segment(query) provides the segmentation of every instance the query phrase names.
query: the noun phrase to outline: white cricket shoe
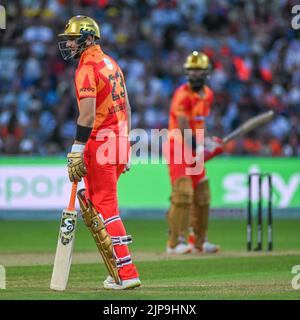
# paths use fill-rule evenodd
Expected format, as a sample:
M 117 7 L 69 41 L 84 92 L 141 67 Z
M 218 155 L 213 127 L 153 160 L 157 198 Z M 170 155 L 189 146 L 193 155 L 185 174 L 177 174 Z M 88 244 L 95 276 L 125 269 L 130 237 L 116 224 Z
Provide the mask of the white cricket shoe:
M 216 253 L 220 251 L 220 246 L 215 244 L 209 243 L 211 242 L 206 241 L 202 246 L 202 252 L 207 253 Z
M 182 243 L 179 243 L 176 247 L 172 248 L 168 246 L 167 245 L 166 252 L 168 254 L 187 254 L 191 252 L 191 248 L 190 245 Z
M 110 276 L 106 276 L 108 277 L 104 280 L 104 283 L 103 281 L 104 286 L 107 285 L 114 284 L 115 282 L 114 278 L 109 275 Z
M 125 280 L 121 280 L 121 284 L 117 284 L 114 279 L 113 277 L 109 276 L 104 280 L 103 284 L 105 289 L 114 290 L 120 290 L 133 289 L 137 287 L 141 286 L 141 281 L 137 278 Z
M 213 244 L 207 241 L 204 242 L 201 249 L 200 248 L 196 248 L 195 245 L 196 240 L 195 236 L 193 232 L 192 231 L 189 235 L 188 239 L 188 243 L 191 248 L 191 252 L 194 253 L 216 253 L 220 251 L 220 246 L 215 244 Z

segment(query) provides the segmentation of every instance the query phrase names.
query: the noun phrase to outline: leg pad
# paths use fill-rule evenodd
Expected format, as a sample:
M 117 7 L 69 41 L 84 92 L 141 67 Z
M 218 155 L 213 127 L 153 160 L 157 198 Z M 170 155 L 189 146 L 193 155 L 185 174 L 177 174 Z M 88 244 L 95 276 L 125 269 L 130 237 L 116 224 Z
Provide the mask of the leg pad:
M 183 177 L 176 180 L 172 186 L 171 205 L 170 209 L 167 216 L 169 227 L 170 232 L 169 237 L 169 245 L 172 249 L 178 244 L 180 239 L 185 239 L 188 230 L 189 220 L 193 199 L 193 191 L 192 180 L 187 177 Z
M 91 201 L 86 199 L 84 193 L 85 189 L 80 189 L 77 194 L 81 209 L 84 222 L 91 232 L 96 244 L 105 264 L 110 275 L 115 279 L 116 283 L 120 283 L 120 279 L 118 274 L 118 270 L 113 247 L 113 242 L 110 236 L 107 232 L 105 226 L 104 221 L 100 214 L 98 214 Z
M 191 225 L 195 235 L 195 247 L 201 249 L 204 242 L 205 242 L 208 226 L 208 222 L 211 196 L 210 195 L 210 190 L 208 180 L 206 180 L 201 183 L 197 185 L 194 193 L 194 197 L 192 213 L 191 218 Z

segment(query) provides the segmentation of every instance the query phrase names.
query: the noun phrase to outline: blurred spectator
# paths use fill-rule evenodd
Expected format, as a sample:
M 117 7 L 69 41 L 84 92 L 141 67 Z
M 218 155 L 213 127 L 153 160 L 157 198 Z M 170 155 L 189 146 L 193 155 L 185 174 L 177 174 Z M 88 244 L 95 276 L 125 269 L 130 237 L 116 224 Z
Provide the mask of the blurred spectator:
M 62 31 L 67 19 L 75 14 L 87 14 L 99 21 L 102 37 L 100 41 L 103 49 L 118 59 L 124 71 L 132 107 L 132 126 L 146 129 L 167 127 L 169 102 L 171 93 L 184 79 L 182 65 L 185 58 L 192 50 L 204 51 L 212 59 L 213 67 L 209 82 L 215 93 L 215 101 L 211 115 L 207 120 L 208 133 L 223 136 L 253 115 L 272 109 L 277 113 L 276 119 L 269 125 L 229 144 L 226 149 L 227 153 L 273 156 L 299 156 L 300 114 L 300 47 L 299 32 L 290 28 L 291 8 L 295 1 L 289 0 L 274 1 L 260 0 L 249 1 L 241 0 L 141 0 L 18 0 L 3 2 L 7 10 L 7 30 L 0 34 L 0 152 L 10 154 L 63 154 L 69 149 L 75 129 L 73 122 L 77 114 L 73 83 L 74 63 L 63 63 L 57 49 L 56 34 Z

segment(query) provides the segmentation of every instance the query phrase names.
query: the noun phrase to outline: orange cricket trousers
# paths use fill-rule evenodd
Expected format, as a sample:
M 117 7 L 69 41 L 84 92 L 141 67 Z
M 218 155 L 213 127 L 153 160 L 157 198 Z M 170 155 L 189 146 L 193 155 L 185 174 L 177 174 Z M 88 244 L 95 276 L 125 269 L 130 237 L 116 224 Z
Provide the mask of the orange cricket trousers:
M 113 240 L 115 256 L 117 263 L 120 279 L 125 280 L 139 277 L 136 267 L 132 262 L 126 239 L 126 231 L 119 214 L 117 195 L 117 182 L 126 165 L 128 157 L 129 144 L 126 139 L 122 144 L 116 144 L 116 159 L 108 159 L 107 163 L 99 163 L 99 157 L 101 157 L 99 151 L 103 142 L 93 139 L 89 139 L 86 145 L 84 153 L 84 159 L 87 170 L 87 174 L 84 179 L 86 190 L 86 196 L 93 204 L 98 213 L 102 215 L 107 231 Z M 121 160 L 118 155 L 119 145 L 124 149 L 124 142 L 126 141 L 125 145 L 127 152 L 123 153 Z M 114 243 L 114 239 L 118 239 L 121 236 L 125 241 Z M 124 155 L 126 158 L 124 161 Z

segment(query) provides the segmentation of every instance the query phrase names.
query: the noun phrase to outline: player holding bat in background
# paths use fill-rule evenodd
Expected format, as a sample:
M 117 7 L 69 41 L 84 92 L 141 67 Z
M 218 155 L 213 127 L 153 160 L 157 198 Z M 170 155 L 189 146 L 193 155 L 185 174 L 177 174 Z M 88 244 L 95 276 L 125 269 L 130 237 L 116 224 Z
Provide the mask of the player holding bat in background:
M 169 166 L 169 171 L 172 185 L 171 204 L 167 217 L 169 228 L 169 238 L 167 246 L 167 253 L 183 254 L 193 252 L 215 253 L 219 251 L 220 247 L 209 242 L 207 237 L 210 205 L 211 199 L 210 190 L 208 178 L 204 169 L 200 174 L 190 176 L 186 174 L 186 163 L 176 164 L 171 159 Z M 188 81 L 177 89 L 172 98 L 170 111 L 169 130 L 177 128 L 182 130 L 191 128 L 194 133 L 196 129 L 205 129 L 205 119 L 209 115 L 211 106 L 213 102 L 213 92 L 205 83 L 210 70 L 210 60 L 205 54 L 195 51 L 188 56 L 184 65 Z M 218 155 L 223 153 L 224 147 L 227 142 L 260 126 L 270 121 L 274 116 L 274 111 L 269 111 L 249 119 L 243 124 L 228 135 L 222 139 L 217 137 L 205 137 L 204 142 L 204 149 L 194 141 L 193 146 L 195 154 L 199 153 L 204 152 L 204 162 L 208 161 Z M 170 150 L 172 155 L 172 147 Z M 188 238 L 188 230 L 190 230 Z
M 101 255 L 110 274 L 103 283 L 105 289 L 129 289 L 137 287 L 141 284 L 137 270 L 131 259 L 128 244 L 132 242 L 131 236 L 127 235 L 119 213 L 117 198 L 117 181 L 121 173 L 129 170 L 130 164 L 128 158 L 129 149 L 128 134 L 130 130 L 130 106 L 126 90 L 123 73 L 116 62 L 109 56 L 103 53 L 100 46 L 95 42 L 101 37 L 99 27 L 93 19 L 85 16 L 75 16 L 70 19 L 66 25 L 63 33 L 59 35 L 64 40 L 59 42 L 59 48 L 64 59 L 80 58 L 75 77 L 76 93 L 79 110 L 76 137 L 70 153 L 67 155 L 69 177 L 71 181 L 79 181 L 84 177 L 86 190 L 77 191 L 84 222 L 91 232 Z M 121 145 L 123 150 L 118 150 Z
M 213 253 L 219 251 L 219 246 L 208 242 L 207 238 L 208 220 L 210 204 L 210 190 L 207 176 L 204 169 L 196 175 L 187 175 L 187 163 L 178 164 L 173 161 L 175 149 L 170 138 L 170 154 L 169 172 L 172 186 L 171 203 L 167 216 L 169 228 L 169 237 L 167 247 L 167 253 L 182 254 L 192 252 L 204 252 Z M 193 144 L 191 147 L 195 154 L 203 152 L 202 150 L 197 151 L 197 145 L 195 134 L 197 129 L 205 129 L 205 119 L 209 115 L 213 100 L 213 92 L 205 83 L 211 69 L 209 58 L 203 53 L 195 51 L 188 56 L 184 65 L 188 81 L 179 87 L 175 92 L 172 98 L 170 111 L 169 126 L 169 130 L 178 129 L 183 133 L 185 129 L 191 129 L 193 133 Z M 206 139 L 205 160 L 223 152 L 222 146 L 218 138 Z M 189 238 L 189 245 L 187 242 L 187 236 L 189 225 L 192 232 Z

